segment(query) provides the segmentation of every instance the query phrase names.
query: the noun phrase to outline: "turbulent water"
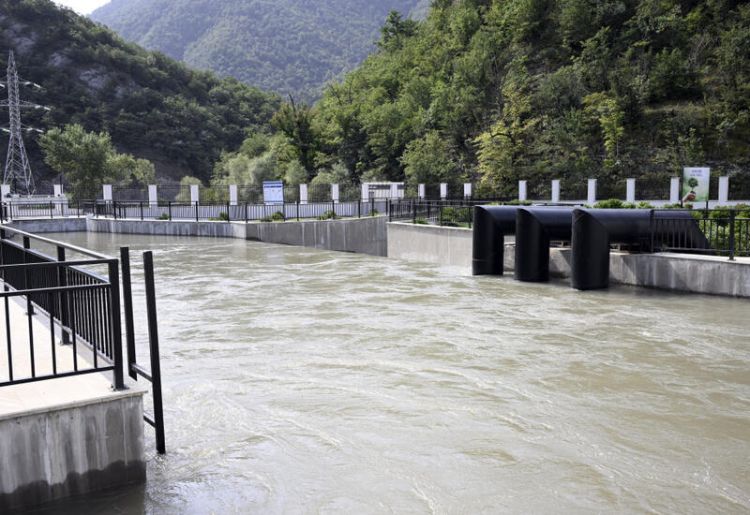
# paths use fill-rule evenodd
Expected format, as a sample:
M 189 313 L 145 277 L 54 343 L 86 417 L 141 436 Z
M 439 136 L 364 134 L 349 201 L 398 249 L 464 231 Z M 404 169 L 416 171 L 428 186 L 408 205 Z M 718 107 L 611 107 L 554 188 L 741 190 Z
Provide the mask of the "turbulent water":
M 147 427 L 148 484 L 54 507 L 54 511 L 128 513 L 410 513 L 585 512 L 736 513 L 750 511 L 750 304 L 743 300 L 625 288 L 583 293 L 562 284 L 519 284 L 509 278 L 469 277 L 435 266 L 356 255 L 232 240 L 72 234 L 57 237 L 114 254 L 119 245 L 155 250 L 168 454 L 163 458 L 154 456 L 152 431 Z M 145 317 L 138 303 L 139 340 L 144 341 Z M 142 295 L 140 267 L 136 262 L 137 295 Z

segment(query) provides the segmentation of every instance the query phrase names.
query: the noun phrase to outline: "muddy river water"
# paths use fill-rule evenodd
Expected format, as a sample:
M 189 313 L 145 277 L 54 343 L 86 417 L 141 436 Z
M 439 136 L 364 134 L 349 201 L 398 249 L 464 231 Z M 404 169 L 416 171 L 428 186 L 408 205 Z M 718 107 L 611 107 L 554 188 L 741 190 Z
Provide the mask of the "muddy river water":
M 577 292 L 564 283 L 520 284 L 510 278 L 470 277 L 442 267 L 357 255 L 233 240 L 88 234 L 52 236 L 115 255 L 120 244 L 130 246 L 135 256 L 136 295 L 143 293 L 139 251 L 151 248 L 155 253 L 168 455 L 156 457 L 152 430 L 144 429 L 149 460 L 147 485 L 57 506 L 55 512 L 105 511 L 109 513 L 554 513 L 569 512 L 748 513 L 750 502 L 750 305 L 749 301 L 620 287 L 605 291 Z M 138 302 L 137 333 L 145 354 L 145 314 Z

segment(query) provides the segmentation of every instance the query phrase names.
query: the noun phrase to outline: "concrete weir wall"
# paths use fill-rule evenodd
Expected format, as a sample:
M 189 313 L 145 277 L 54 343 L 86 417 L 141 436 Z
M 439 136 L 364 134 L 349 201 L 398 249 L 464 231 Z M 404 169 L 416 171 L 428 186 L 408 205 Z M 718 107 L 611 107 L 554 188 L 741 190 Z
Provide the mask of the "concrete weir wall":
M 23 509 L 53 500 L 121 485 L 146 481 L 146 465 L 144 457 L 142 391 L 138 390 L 109 396 L 93 402 L 86 402 L 9 415 L 0 417 L 0 513 Z
M 156 220 L 123 220 L 88 218 L 86 230 L 93 232 L 182 236 L 197 236 L 235 238 L 281 244 L 293 245 L 340 251 L 361 253 L 379 256 L 386 256 L 387 250 L 386 240 L 387 236 L 385 217 L 380 216 L 323 221 L 313 220 L 276 222 L 223 222 L 207 221 L 203 222 Z
M 635 254 L 612 251 L 610 255 L 610 280 L 614 283 L 671 290 L 750 298 L 750 258 L 742 258 L 730 262 L 726 257 L 666 253 L 648 254 Z M 471 229 L 428 226 L 397 222 L 387 224 L 388 257 L 441 264 L 460 268 L 467 273 L 471 273 L 472 253 L 472 233 Z M 570 249 L 553 249 L 550 255 L 550 275 L 566 278 L 570 276 Z M 506 242 L 504 266 L 505 270 L 512 271 L 514 266 L 514 245 Z
M 86 217 L 72 217 L 70 218 L 39 219 L 15 220 L 6 224 L 11 227 L 24 231 L 37 234 L 59 232 L 86 232 Z

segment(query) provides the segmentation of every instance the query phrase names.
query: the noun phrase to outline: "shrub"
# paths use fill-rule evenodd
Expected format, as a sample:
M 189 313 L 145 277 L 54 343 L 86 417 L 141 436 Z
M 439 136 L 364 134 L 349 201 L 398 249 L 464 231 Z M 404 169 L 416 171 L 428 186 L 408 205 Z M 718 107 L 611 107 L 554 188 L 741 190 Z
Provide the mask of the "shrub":
M 218 216 L 218 220 L 223 221 L 229 221 L 229 216 L 227 212 L 222 212 L 224 211 L 220 212 Z
M 335 219 L 338 217 L 337 216 L 334 211 L 330 210 L 328 210 L 321 215 L 316 218 L 319 220 L 324 220 Z
M 426 219 L 422 217 L 419 217 L 414 220 L 414 224 L 425 225 L 429 224 L 428 223 Z
M 624 202 L 619 199 L 612 198 L 610 199 L 602 200 L 595 203 L 593 208 L 604 209 L 624 209 L 622 208 L 631 209 L 635 207 L 635 204 Z
M 285 216 L 283 212 L 279 211 L 278 211 L 274 213 L 270 217 L 272 221 L 285 221 Z
M 163 213 L 156 218 L 158 220 L 170 220 L 170 217 L 168 213 Z

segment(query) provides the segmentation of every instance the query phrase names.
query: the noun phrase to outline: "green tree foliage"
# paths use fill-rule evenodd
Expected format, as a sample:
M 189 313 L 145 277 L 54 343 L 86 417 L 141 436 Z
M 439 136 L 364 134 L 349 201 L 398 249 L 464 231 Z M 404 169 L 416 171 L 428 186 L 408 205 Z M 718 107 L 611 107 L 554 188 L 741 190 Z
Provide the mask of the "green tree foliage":
M 377 51 L 339 84 L 330 85 L 310 113 L 313 141 L 307 140 L 297 151 L 314 148 L 316 173 L 339 161 L 356 181 L 365 177 L 421 182 L 472 179 L 496 194 L 513 194 L 518 178 L 543 181 L 559 178 L 568 183 L 590 177 L 620 180 L 627 176 L 665 180 L 685 165 L 706 164 L 722 171 L 748 169 L 750 155 L 750 5 L 742 2 L 655 0 L 435 0 L 425 22 L 413 23 L 392 14 L 384 25 Z M 288 143 L 299 145 L 292 136 Z
M 92 17 L 117 31 L 125 38 L 201 69 L 208 69 L 262 88 L 284 94 L 291 94 L 308 102 L 318 97 L 325 83 L 354 68 L 364 60 L 378 38 L 378 31 L 390 11 L 395 10 L 407 16 L 413 8 L 423 15 L 427 0 L 276 0 L 272 2 L 260 0 L 114 0 L 92 13 Z M 408 25 L 410 20 L 401 20 L 401 24 Z
M 42 91 L 24 91 L 25 99 L 52 107 L 48 113 L 25 111 L 24 122 L 47 129 L 75 122 L 90 131 L 107 131 L 119 150 L 153 161 L 158 175 L 177 179 L 187 174 L 208 180 L 214 164 L 224 150 L 235 150 L 242 142 L 248 129 L 266 128 L 279 103 L 277 98 L 245 85 L 234 79 L 220 79 L 208 72 L 196 72 L 159 53 L 148 52 L 132 44 L 126 43 L 111 31 L 66 9 L 59 8 L 50 0 L 0 0 L 0 69 L 5 70 L 8 49 L 14 49 L 21 77 L 43 85 Z M 49 172 L 42 164 L 41 154 L 34 138 L 29 138 L 28 146 L 35 172 L 45 178 Z M 6 142 L 0 142 L 0 151 L 4 156 Z
M 137 159 L 130 155 L 117 153 L 108 134 L 103 132 L 97 133 L 87 132 L 81 125 L 73 124 L 61 129 L 53 129 L 40 137 L 40 145 L 43 150 L 45 162 L 55 171 L 64 175 L 70 186 L 70 193 L 74 199 L 94 199 L 101 190 L 103 184 L 117 182 L 125 178 L 142 185 L 153 180 L 153 165 L 147 160 Z

